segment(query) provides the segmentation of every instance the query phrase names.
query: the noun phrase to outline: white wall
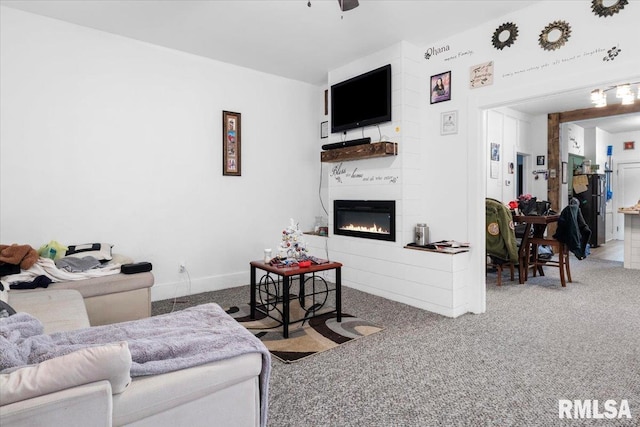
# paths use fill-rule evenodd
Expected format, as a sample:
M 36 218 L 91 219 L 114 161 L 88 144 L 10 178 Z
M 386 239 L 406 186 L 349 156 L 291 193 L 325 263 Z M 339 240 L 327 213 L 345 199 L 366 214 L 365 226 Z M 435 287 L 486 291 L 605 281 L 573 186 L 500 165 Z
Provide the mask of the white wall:
M 561 135 L 562 147 L 564 148 L 563 153 L 572 154 L 589 158 L 589 155 L 593 154 L 593 150 L 592 148 L 594 145 L 593 140 L 590 140 L 590 150 L 586 149 L 585 143 L 586 139 L 585 134 L 585 129 L 574 123 L 561 123 Z
M 449 207 L 440 209 L 433 226 L 449 232 L 452 238 L 469 240 L 472 245 L 469 280 L 469 311 L 480 312 L 485 310 L 484 256 L 485 250 L 484 198 L 486 193 L 487 159 L 486 110 L 583 88 L 586 98 L 593 87 L 621 81 L 637 81 L 640 67 L 640 47 L 633 37 L 640 14 L 640 10 L 632 5 L 613 17 L 599 18 L 592 13 L 589 2 L 561 1 L 543 1 L 450 38 L 421 46 L 422 53 L 433 47 L 443 52 L 424 60 L 423 85 L 427 85 L 429 76 L 451 70 L 453 79 L 452 100 L 432 105 L 424 98 L 424 138 L 432 147 L 456 147 L 456 153 L 444 152 L 451 159 L 467 157 L 467 165 L 459 170 L 455 178 L 447 181 L 446 185 L 432 185 L 429 180 L 424 181 L 426 206 Z M 543 50 L 538 44 L 538 36 L 546 25 L 560 18 L 569 21 L 572 30 L 570 38 L 564 47 L 554 51 Z M 491 37 L 496 28 L 506 22 L 517 23 L 519 34 L 513 46 L 498 50 L 491 45 Z M 463 129 L 453 138 L 440 136 L 436 123 L 441 111 L 458 110 Z M 493 85 L 474 89 L 469 88 L 470 67 L 494 60 Z M 441 162 L 430 171 L 431 176 L 445 177 L 451 163 Z M 602 61 L 613 45 L 625 52 L 612 61 Z M 425 152 L 425 158 L 436 158 L 441 154 L 436 149 Z
M 609 144 L 613 146 L 613 164 L 615 169 L 616 164 L 625 163 L 636 162 L 640 161 L 640 131 L 631 131 L 633 132 L 609 133 L 608 139 Z M 624 142 L 628 141 L 635 141 L 635 149 L 631 150 L 624 150 Z M 606 145 L 603 149 L 606 157 Z
M 3 8 L 0 59 L 1 241 L 39 245 L 53 239 L 65 242 L 111 240 L 120 252 L 154 262 L 158 284 L 153 291 L 164 296 L 183 280 L 177 273 L 179 260 L 186 260 L 195 284 L 205 289 L 248 283 L 248 259 L 259 258 L 265 245 L 276 246 L 280 228 L 293 216 L 310 225 L 320 212 L 317 197 L 319 169 L 318 146 L 329 141 L 317 139 L 323 89 Z M 373 270 L 369 261 L 352 257 L 352 284 L 375 282 L 370 290 L 449 315 L 485 311 L 484 248 L 487 143 L 486 112 L 494 108 L 565 91 L 584 89 L 586 97 L 592 88 L 616 82 L 640 80 L 640 46 L 633 40 L 640 11 L 631 5 L 615 16 L 600 19 L 592 14 L 589 2 L 545 1 L 446 39 L 416 47 L 403 43 L 329 72 L 330 83 L 392 61 L 401 74 L 399 94 L 394 92 L 394 121 L 381 131 L 391 140 L 402 142 L 398 158 L 370 160 L 366 169 L 398 178 L 392 186 L 325 187 L 328 197 L 350 192 L 357 196 L 393 197 L 401 203 L 397 244 L 367 245 L 379 260 L 391 259 L 396 264 L 394 276 L 386 274 L 384 262 Z M 222 109 L 243 112 L 243 177 L 221 177 L 220 117 Z M 472 252 L 448 262 L 401 248 L 418 219 L 429 224 L 432 240 L 451 239 L 471 242 Z M 542 28 L 556 19 L 569 19 L 573 31 L 567 45 L 556 51 L 543 51 L 536 42 Z M 429 76 L 451 70 L 453 79 L 452 101 L 429 105 Z M 516 22 L 520 33 L 514 46 L 497 51 L 490 42 L 493 31 L 504 22 Z M 469 68 L 494 60 L 493 85 L 469 90 Z M 459 133 L 443 136 L 439 132 L 440 113 L 458 110 Z M 620 46 L 622 53 L 613 61 L 602 60 L 610 46 Z M 353 254 L 360 245 L 331 237 L 337 242 Z M 447 46 L 444 52 L 425 60 L 425 50 Z M 419 287 L 412 278 L 426 274 Z M 367 129 L 368 136 L 377 137 L 376 129 Z M 286 198 L 282 187 L 296 194 Z M 543 138 L 542 132 L 527 144 Z M 324 177 L 332 174 L 324 165 Z
M 541 200 L 548 200 L 548 183 L 544 174 L 533 174 L 534 171 L 542 170 L 548 168 L 547 150 L 548 138 L 548 119 L 546 114 L 533 116 L 527 131 L 529 136 L 529 143 L 522 151 L 530 154 L 527 158 L 529 169 L 529 173 L 527 177 L 529 185 L 524 192 L 534 195 Z M 545 166 L 537 166 L 537 156 L 545 155 Z
M 609 142 L 613 149 L 613 157 L 612 189 L 613 193 L 612 206 L 613 227 L 612 232 L 615 239 L 624 240 L 624 220 L 625 216 L 617 213 L 618 208 L 632 206 L 631 202 L 640 201 L 640 182 L 631 182 L 634 186 L 628 187 L 631 180 L 627 180 L 624 190 L 624 198 L 627 200 L 622 200 L 621 188 L 620 187 L 621 168 L 634 166 L 637 168 L 640 163 L 640 131 L 628 132 L 609 134 Z M 635 150 L 624 150 L 624 142 L 635 141 Z
M 37 247 L 54 239 L 64 244 L 91 242 L 111 242 L 115 252 L 153 263 L 156 280 L 153 299 L 187 294 L 187 276 L 178 274 L 179 262 L 185 261 L 192 280 L 191 292 L 222 288 L 249 283 L 248 261 L 261 258 L 263 249 L 279 244 L 280 231 L 292 216 L 309 229 L 320 210 L 317 193 L 320 166 L 318 160 L 320 88 L 27 13 L 2 7 L 0 47 L 0 190 L 0 240 L 3 244 L 20 243 Z M 222 177 L 222 110 L 242 112 L 242 177 Z
M 589 156 L 592 160 L 592 164 L 597 164 L 599 167 L 597 171 L 599 173 L 604 173 L 606 168 L 607 158 L 607 146 L 612 145 L 611 140 L 611 135 L 610 133 L 599 128 L 593 128 L 594 137 L 593 149 L 593 153 Z
M 599 165 L 596 173 L 605 174 L 607 160 L 607 149 L 610 144 L 613 150 L 613 169 L 610 186 L 612 193 L 612 198 L 607 202 L 605 218 L 605 240 L 618 239 L 622 240 L 624 236 L 623 230 L 624 215 L 617 213 L 617 209 L 625 205 L 621 198 L 621 188 L 619 188 L 619 172 L 620 166 L 640 162 L 640 149 L 630 150 L 624 150 L 624 141 L 640 141 L 640 131 L 616 133 L 610 133 L 599 128 L 587 128 L 582 130 L 584 134 L 584 158 L 591 160 L 592 165 Z M 635 188 L 624 188 L 625 192 L 637 193 L 640 200 L 640 181 Z M 569 124 L 578 127 L 574 122 Z
M 425 158 L 425 147 L 431 143 L 422 138 L 421 116 L 421 102 L 427 91 L 421 84 L 420 64 L 415 46 L 402 42 L 367 57 L 361 58 L 329 73 L 329 84 L 333 84 L 389 63 L 392 67 L 392 122 L 380 124 L 380 132 L 376 127 L 364 128 L 364 135 L 377 142 L 382 134 L 383 139 L 399 143 L 399 155 L 388 157 L 327 164 L 323 168 L 328 184 L 327 194 L 329 209 L 330 236 L 328 244 L 330 257 L 344 264 L 342 279 L 345 285 L 452 317 L 465 313 L 467 302 L 462 298 L 468 261 L 468 253 L 454 256 L 406 249 L 405 245 L 413 241 L 414 226 L 418 223 L 432 224 L 433 217 L 424 205 L 424 177 L 440 162 L 450 160 L 447 154 L 437 158 Z M 392 242 L 363 239 L 345 236 L 336 236 L 331 232 L 333 223 L 333 202 L 337 199 L 396 200 L 396 240 Z M 441 240 L 447 235 L 440 229 L 430 227 L 430 241 Z M 433 185 L 444 184 L 446 178 L 455 175 L 455 163 L 447 177 L 441 176 L 434 180 Z M 347 135 L 347 139 L 361 137 L 361 130 L 357 130 L 354 136 Z M 330 141 L 339 140 L 341 135 L 332 135 Z
M 402 216 L 411 215 L 428 223 L 432 241 L 446 239 L 472 242 L 470 257 L 453 258 L 454 264 L 425 257 L 418 260 L 415 254 L 390 243 L 364 243 L 331 236 L 329 245 L 350 263 L 353 275 L 346 274 L 348 285 L 447 315 L 455 316 L 466 311 L 483 312 L 485 308 L 484 198 L 487 193 L 489 130 L 489 109 L 582 88 L 588 96 L 592 87 L 616 80 L 626 81 L 639 68 L 640 46 L 623 44 L 629 54 L 609 63 L 601 59 L 609 48 L 629 40 L 627 36 L 634 31 L 639 14 L 631 8 L 608 22 L 594 16 L 588 4 L 569 1 L 539 3 L 525 10 L 495 20 L 446 40 L 432 43 L 417 49 L 406 46 L 407 63 L 421 63 L 415 78 L 413 70 L 403 70 L 402 86 L 420 87 L 410 93 L 420 95 L 420 145 L 407 144 L 404 129 L 400 133 L 400 156 L 396 159 L 379 159 L 365 165 L 379 173 L 399 174 L 403 201 Z M 547 148 L 547 119 L 545 115 L 522 119 L 508 118 L 495 130 L 504 143 L 505 138 L 516 138 L 517 152 L 529 153 L 530 170 L 537 169 L 536 156 L 545 155 L 544 169 L 548 169 Z M 570 18 L 573 31 L 570 41 L 564 48 L 550 53 L 537 46 L 537 35 L 550 21 Z M 397 188 L 373 186 L 333 186 L 330 181 L 328 191 L 330 199 L 347 194 L 355 196 L 381 198 L 398 196 Z M 394 56 L 386 49 L 380 55 L 363 58 L 330 74 L 330 81 L 338 81 L 381 65 Z M 452 71 L 453 85 L 451 101 L 430 104 L 428 95 L 429 77 L 447 71 Z M 504 22 L 517 22 L 520 30 L 518 42 L 512 47 L 498 52 L 490 43 L 492 32 Z M 470 68 L 492 60 L 495 64 L 493 85 L 471 90 L 468 86 Z M 440 115 L 449 111 L 458 111 L 459 129 L 455 135 L 440 135 Z M 527 191 L 547 200 L 547 182 L 542 174 L 535 181 L 532 174 L 527 180 Z M 407 176 L 423 180 L 417 186 L 423 200 L 413 201 L 409 208 L 405 201 Z M 423 170 L 410 176 L 406 168 L 407 152 L 413 153 L 414 147 L 420 147 L 417 157 Z M 405 126 L 404 117 L 397 117 L 395 101 L 393 126 Z M 413 223 L 405 220 L 402 245 L 408 241 L 408 232 Z M 425 59 L 424 53 L 429 49 L 436 51 L 441 48 L 443 52 Z M 495 194 L 512 195 L 502 186 L 497 186 Z M 513 142 L 509 141 L 508 159 L 515 156 Z M 400 106 L 414 108 L 413 98 Z M 500 169 L 502 184 L 506 163 Z M 428 277 L 419 281 L 419 273 Z M 351 256 L 357 253 L 366 254 L 361 257 Z
M 492 143 L 500 144 L 500 159 L 493 176 L 491 170 L 492 160 L 487 156 L 487 183 L 486 196 L 507 203 L 517 198 L 517 154 L 525 155 L 525 173 L 523 179 L 523 185 L 524 193 L 530 193 L 542 200 L 546 199 L 546 187 L 543 196 L 536 192 L 532 192 L 534 178 L 533 171 L 539 169 L 535 164 L 535 160 L 541 147 L 531 145 L 531 121 L 535 118 L 509 108 L 501 108 L 488 111 L 487 116 L 487 136 L 486 141 L 488 154 Z M 539 175 L 538 180 L 544 180 L 544 175 Z M 509 163 L 513 163 L 513 172 L 509 167 Z

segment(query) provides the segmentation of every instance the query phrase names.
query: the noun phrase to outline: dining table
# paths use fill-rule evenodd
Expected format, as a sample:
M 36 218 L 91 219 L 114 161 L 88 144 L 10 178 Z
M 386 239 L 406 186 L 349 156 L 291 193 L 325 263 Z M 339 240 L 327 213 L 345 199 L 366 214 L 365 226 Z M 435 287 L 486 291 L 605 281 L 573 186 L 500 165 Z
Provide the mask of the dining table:
M 554 214 L 552 215 L 513 215 L 513 219 L 514 223 L 521 223 L 526 224 L 523 235 L 518 254 L 519 256 L 519 283 L 524 284 L 528 277 L 529 263 L 528 254 L 530 253 L 529 248 L 529 239 L 534 237 L 539 238 L 543 238 L 548 225 L 548 224 L 556 222 L 560 219 L 560 214 Z

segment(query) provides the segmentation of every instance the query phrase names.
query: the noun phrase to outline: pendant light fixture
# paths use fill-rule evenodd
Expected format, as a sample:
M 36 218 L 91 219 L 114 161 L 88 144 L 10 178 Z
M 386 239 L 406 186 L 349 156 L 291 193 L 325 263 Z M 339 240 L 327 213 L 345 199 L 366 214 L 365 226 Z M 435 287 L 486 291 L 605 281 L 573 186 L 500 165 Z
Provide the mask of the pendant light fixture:
M 640 99 L 640 86 L 636 86 L 634 94 L 634 85 L 640 85 L 640 82 L 635 82 L 633 83 L 626 83 L 608 87 L 603 89 L 594 89 L 591 93 L 591 101 L 595 107 L 603 107 L 607 106 L 607 92 L 611 91 L 615 89 L 616 99 L 621 99 L 621 105 L 630 105 L 634 104 L 636 99 Z

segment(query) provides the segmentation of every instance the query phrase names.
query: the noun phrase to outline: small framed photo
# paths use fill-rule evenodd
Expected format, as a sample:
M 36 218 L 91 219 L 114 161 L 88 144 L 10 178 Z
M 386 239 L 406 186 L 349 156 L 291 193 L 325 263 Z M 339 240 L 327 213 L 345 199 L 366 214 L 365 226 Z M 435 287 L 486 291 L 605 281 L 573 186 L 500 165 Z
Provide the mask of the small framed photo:
M 494 161 L 499 162 L 500 160 L 500 144 L 498 143 L 491 143 L 490 146 L 491 146 L 490 157 L 491 161 Z
M 450 111 L 448 112 L 441 113 L 440 135 L 445 135 L 456 134 L 458 131 L 458 111 Z
M 545 156 L 541 155 L 543 156 L 537 156 L 537 164 L 538 166 L 542 166 L 545 165 Z
M 321 138 L 327 138 L 328 136 L 328 121 L 325 121 L 321 123 Z
M 623 143 L 623 146 L 624 150 L 631 150 L 635 149 L 635 141 L 627 141 Z
M 430 103 L 432 104 L 451 100 L 451 70 L 446 72 L 442 73 L 431 76 L 430 81 Z
M 237 176 L 241 176 L 241 113 L 227 111 L 223 111 L 223 145 L 223 175 Z

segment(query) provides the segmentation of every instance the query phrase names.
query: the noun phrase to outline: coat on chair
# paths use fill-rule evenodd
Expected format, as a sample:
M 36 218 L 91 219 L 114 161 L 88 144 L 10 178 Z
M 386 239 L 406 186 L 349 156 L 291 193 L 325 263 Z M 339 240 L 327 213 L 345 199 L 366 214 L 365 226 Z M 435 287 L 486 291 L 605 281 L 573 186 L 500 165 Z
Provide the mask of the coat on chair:
M 561 212 L 556 231 L 553 237 L 562 243 L 566 244 L 571 252 L 580 260 L 586 258 L 586 247 L 589 241 L 591 235 L 591 231 L 584 218 L 579 208 L 579 203 L 577 199 L 573 198 L 568 205 Z
M 487 254 L 500 260 L 517 264 L 519 260 L 518 255 L 518 246 L 515 234 L 512 213 L 505 205 L 494 199 L 486 198 L 486 250 Z

